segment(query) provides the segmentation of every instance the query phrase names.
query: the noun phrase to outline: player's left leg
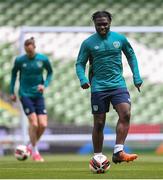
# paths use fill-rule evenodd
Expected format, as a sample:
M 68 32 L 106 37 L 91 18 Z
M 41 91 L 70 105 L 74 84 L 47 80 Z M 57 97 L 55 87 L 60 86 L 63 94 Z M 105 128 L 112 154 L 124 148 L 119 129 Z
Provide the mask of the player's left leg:
M 41 115 L 37 115 L 38 122 L 37 137 L 37 142 L 38 144 L 39 140 L 43 134 L 47 126 L 47 115 L 45 114 L 39 114 Z M 42 156 L 41 156 L 39 151 L 36 145 L 35 151 L 32 155 L 33 160 L 36 161 L 40 162 L 44 162 L 44 160 Z
M 37 139 L 38 141 L 44 132 L 46 128 L 48 123 L 47 119 L 47 115 L 45 114 L 39 114 L 41 115 L 37 115 L 38 121 L 38 128 L 37 135 Z
M 39 98 L 36 98 L 35 102 L 35 106 L 38 122 L 38 126 L 37 135 L 37 139 L 38 141 L 44 132 L 47 126 L 47 113 L 44 100 L 44 97 L 38 97 Z
M 39 140 L 43 134 L 47 126 L 47 115 L 44 102 L 44 98 L 42 97 L 38 97 L 40 98 L 36 98 L 35 101 L 35 106 L 37 117 L 38 126 L 37 131 L 37 142 L 38 144 Z M 43 162 L 44 160 L 40 154 L 37 148 L 36 151 L 33 155 L 33 160 L 38 161 L 39 161 Z
M 39 141 L 39 140 L 44 132 L 47 126 L 47 115 L 45 114 L 39 114 L 41 115 L 37 115 L 37 120 L 38 124 L 37 133 L 36 131 L 37 144 L 34 146 L 33 147 L 32 159 L 35 161 L 42 162 L 44 162 L 44 160 L 42 156 L 41 156 L 39 151 L 37 145 Z
M 119 88 L 121 89 L 117 89 L 114 93 L 111 100 L 112 103 L 114 108 L 118 114 L 119 117 L 116 128 L 116 139 L 113 156 L 112 159 L 114 163 L 126 161 L 127 162 L 135 160 L 138 156 L 135 154 L 128 154 L 123 151 L 124 145 L 128 132 L 130 124 L 131 108 L 130 96 L 129 93 L 126 88 Z
M 130 104 L 126 103 L 122 103 L 117 105 L 113 108 L 115 108 L 117 112 L 119 117 L 116 128 L 116 144 L 124 144 L 126 138 L 128 133 L 130 122 Z
M 123 151 L 124 144 L 128 133 L 130 122 L 130 104 L 126 103 L 122 103 L 120 104 L 119 104 L 114 107 L 116 110 L 118 114 L 119 118 L 116 128 L 116 144 L 114 148 L 114 151 L 112 159 L 114 163 L 119 163 L 124 161 L 127 162 L 135 160 L 138 156 L 135 154 L 128 154 Z
M 27 147 L 30 153 L 30 155 L 32 155 L 34 147 L 36 149 L 35 147 L 37 147 L 37 136 L 38 124 L 37 117 L 36 113 L 32 113 L 27 116 L 28 117 L 29 125 L 29 132 L 30 144 L 27 145 Z

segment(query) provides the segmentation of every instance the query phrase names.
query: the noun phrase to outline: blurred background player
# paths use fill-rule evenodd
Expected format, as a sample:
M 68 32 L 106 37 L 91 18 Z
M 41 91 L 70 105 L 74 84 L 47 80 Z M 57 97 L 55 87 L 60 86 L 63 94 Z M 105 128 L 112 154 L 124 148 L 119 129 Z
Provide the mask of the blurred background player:
M 37 146 L 37 144 L 40 138 L 44 132 L 46 127 L 47 127 L 47 112 L 45 106 L 43 94 L 45 89 L 49 84 L 51 80 L 52 76 L 52 68 L 50 63 L 48 59 L 45 55 L 37 53 L 35 51 L 36 46 L 35 45 L 35 41 L 33 37 L 24 41 L 24 47 L 26 54 L 17 57 L 16 59 L 12 70 L 10 86 L 10 92 L 11 96 L 10 97 L 12 101 L 16 101 L 16 96 L 14 92 L 15 83 L 16 81 L 18 71 L 19 73 L 19 84 L 20 82 L 19 91 L 19 95 L 24 111 L 28 118 L 29 124 L 29 133 L 30 143 L 28 146 L 28 148 L 31 154 L 34 161 L 44 161 L 39 152 Z M 44 82 L 43 76 L 44 68 L 47 72 L 47 76 Z
M 110 27 L 112 19 L 112 17 L 110 13 L 106 11 L 96 11 L 92 16 L 96 31 L 96 33 L 92 35 L 83 42 L 80 49 L 77 60 L 76 65 L 76 72 L 81 84 L 82 89 L 88 89 L 91 85 L 91 101 L 92 111 L 94 118 L 94 125 L 92 135 L 93 144 L 94 150 L 94 154 L 102 154 L 103 140 L 103 131 L 106 119 L 106 114 L 109 110 L 110 102 L 111 102 L 119 117 L 116 128 L 116 139 L 112 161 L 115 163 L 126 161 L 132 161 L 138 157 L 136 154 L 128 154 L 123 151 L 124 147 L 125 140 L 127 136 L 129 128 L 130 120 L 131 102 L 129 93 L 126 87 L 125 81 L 122 75 L 123 73 L 122 60 L 121 56 L 123 51 L 127 59 L 129 65 L 133 74 L 133 78 L 134 84 L 140 92 L 140 87 L 142 83 L 142 80 L 139 74 L 137 59 L 133 50 L 130 44 L 124 35 L 119 34 L 115 32 L 110 31 Z M 90 64 L 89 81 L 85 75 L 85 70 L 86 64 L 89 60 Z

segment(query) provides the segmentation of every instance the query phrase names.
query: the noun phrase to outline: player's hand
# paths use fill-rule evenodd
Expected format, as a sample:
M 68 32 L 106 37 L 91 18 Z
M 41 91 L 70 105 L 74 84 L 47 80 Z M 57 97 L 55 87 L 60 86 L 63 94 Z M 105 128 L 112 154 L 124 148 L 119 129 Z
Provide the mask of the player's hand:
M 40 85 L 42 84 L 38 85 L 37 90 L 42 93 L 43 93 L 45 88 L 44 85 Z
M 10 97 L 11 101 L 16 102 L 17 98 L 15 94 L 14 94 L 10 95 Z
M 88 83 L 86 83 L 81 86 L 83 89 L 88 89 L 90 86 L 90 84 Z
M 143 83 L 140 83 L 135 85 L 139 92 L 141 91 L 140 88 L 142 84 Z

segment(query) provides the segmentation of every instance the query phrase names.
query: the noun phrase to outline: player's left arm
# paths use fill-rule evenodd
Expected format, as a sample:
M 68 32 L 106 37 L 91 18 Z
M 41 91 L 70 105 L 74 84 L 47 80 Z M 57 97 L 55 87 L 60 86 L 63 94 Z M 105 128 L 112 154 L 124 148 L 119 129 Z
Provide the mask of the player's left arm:
M 140 76 L 138 65 L 138 62 L 134 51 L 131 45 L 126 38 L 127 37 L 123 37 L 123 41 L 122 50 L 126 57 L 129 65 L 131 69 L 133 76 L 134 85 L 136 86 L 139 92 L 140 92 L 140 88 L 143 82 L 143 81 Z
M 51 64 L 48 58 L 46 60 L 45 58 L 44 65 L 44 66 L 47 72 L 47 75 L 44 83 L 44 87 L 48 87 L 50 83 L 52 80 L 52 78 L 53 72 Z

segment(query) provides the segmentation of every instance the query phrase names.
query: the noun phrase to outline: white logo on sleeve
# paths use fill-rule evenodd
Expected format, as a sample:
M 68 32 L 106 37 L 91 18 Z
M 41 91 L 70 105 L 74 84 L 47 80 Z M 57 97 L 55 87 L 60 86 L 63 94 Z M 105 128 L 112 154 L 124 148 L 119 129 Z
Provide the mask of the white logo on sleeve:
M 131 102 L 131 100 L 132 99 L 128 98 L 128 101 Z

